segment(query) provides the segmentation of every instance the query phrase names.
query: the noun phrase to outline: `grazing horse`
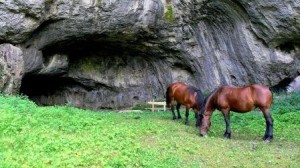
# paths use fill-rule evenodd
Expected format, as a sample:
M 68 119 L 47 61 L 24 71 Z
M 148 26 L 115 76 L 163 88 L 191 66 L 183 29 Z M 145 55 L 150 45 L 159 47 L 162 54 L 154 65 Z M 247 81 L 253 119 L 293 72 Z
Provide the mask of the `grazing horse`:
M 185 124 L 189 126 L 189 119 L 188 121 L 189 113 L 189 109 L 192 108 L 195 114 L 195 118 L 199 117 L 198 113 L 200 112 L 201 107 L 204 100 L 204 97 L 200 89 L 198 89 L 192 86 L 186 85 L 185 83 L 179 82 L 175 82 L 177 83 L 173 83 L 167 88 L 166 95 L 166 101 L 167 107 L 171 107 L 171 109 L 173 116 L 173 121 L 174 119 L 175 121 L 176 117 L 174 110 L 174 105 L 176 100 L 177 104 L 176 107 L 177 111 L 178 119 L 181 119 L 180 111 L 179 110 L 181 105 L 184 105 L 186 109 L 186 114 L 185 112 L 186 119 Z M 201 125 L 197 122 L 199 121 L 197 118 L 196 122 L 196 126 L 200 126 Z
M 198 117 L 200 125 L 200 135 L 202 136 L 206 135 L 209 129 L 210 125 L 210 119 L 213 112 L 217 109 L 222 112 L 225 122 L 226 126 L 226 130 L 224 134 L 224 138 L 231 138 L 230 119 L 230 111 L 238 112 L 241 113 L 245 113 L 250 111 L 257 107 L 261 110 L 263 114 L 266 121 L 266 129 L 265 134 L 263 138 L 266 142 L 272 140 L 273 136 L 273 120 L 270 114 L 270 110 L 273 98 L 272 94 L 269 88 L 258 84 L 254 84 L 249 86 L 241 87 L 223 86 L 218 88 L 212 92 L 205 98 L 203 106 L 202 105 L 200 116 Z

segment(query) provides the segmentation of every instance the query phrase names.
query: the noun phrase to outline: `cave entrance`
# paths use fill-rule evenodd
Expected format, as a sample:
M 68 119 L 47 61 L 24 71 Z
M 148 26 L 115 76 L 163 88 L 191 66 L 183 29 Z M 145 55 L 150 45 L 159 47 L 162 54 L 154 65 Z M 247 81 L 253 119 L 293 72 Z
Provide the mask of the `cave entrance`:
M 83 39 L 79 40 L 69 40 L 48 46 L 43 49 L 44 68 L 39 71 L 24 76 L 20 92 L 28 97 L 40 105 L 59 105 L 70 104 L 76 107 L 85 108 L 96 110 L 101 109 L 115 109 L 131 107 L 136 104 L 141 104 L 158 97 L 163 99 L 164 89 L 161 79 L 167 78 L 158 73 L 166 71 L 163 66 L 163 58 L 154 52 L 162 52 L 145 45 L 141 41 L 128 41 L 105 39 L 107 40 Z M 61 60 L 56 55 L 66 55 L 68 63 L 63 73 L 55 73 L 56 71 L 49 71 L 45 70 L 54 65 L 60 65 Z
M 61 76 L 41 75 L 26 75 L 22 80 L 22 84 L 20 88 L 20 93 L 24 95 L 27 95 L 29 99 L 33 100 L 35 102 L 39 105 L 52 105 L 56 104 L 63 105 L 67 103 L 67 101 L 63 93 L 66 88 L 70 87 L 79 86 L 79 84 L 75 81 L 70 78 L 66 78 Z M 54 95 L 57 97 L 55 101 L 48 98 Z
M 288 87 L 293 80 L 293 78 L 288 78 L 290 77 L 286 78 L 285 78 L 277 84 L 269 88 L 274 92 L 278 93 L 282 92 L 286 92 Z

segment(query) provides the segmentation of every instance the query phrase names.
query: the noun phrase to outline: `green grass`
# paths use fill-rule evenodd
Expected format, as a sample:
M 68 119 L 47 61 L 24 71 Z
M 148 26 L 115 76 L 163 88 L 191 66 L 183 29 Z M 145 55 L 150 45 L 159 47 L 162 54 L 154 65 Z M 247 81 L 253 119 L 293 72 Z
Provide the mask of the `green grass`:
M 207 138 L 198 137 L 198 129 L 194 128 L 195 121 L 192 114 L 190 116 L 191 126 L 184 126 L 184 120 L 178 121 L 171 120 L 171 112 L 122 113 L 110 112 L 94 112 L 86 110 L 82 110 L 66 106 L 40 107 L 23 97 L 6 96 L 0 95 L 0 167 L 104 167 L 218 167 L 222 166 L 233 167 L 300 167 L 300 96 L 296 94 L 276 96 L 272 110 L 272 114 L 274 118 L 274 140 L 270 143 L 264 143 L 261 139 L 265 130 L 265 122 L 261 113 L 257 111 L 245 114 L 231 113 L 232 140 L 225 140 L 222 136 L 225 129 L 225 125 L 222 116 L 219 112 L 215 112 L 212 118 L 212 126 Z

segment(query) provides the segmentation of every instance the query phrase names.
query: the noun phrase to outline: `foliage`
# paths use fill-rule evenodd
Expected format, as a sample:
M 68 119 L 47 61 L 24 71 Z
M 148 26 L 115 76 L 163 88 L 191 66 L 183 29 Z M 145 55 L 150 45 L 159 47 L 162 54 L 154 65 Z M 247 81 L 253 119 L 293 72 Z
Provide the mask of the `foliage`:
M 277 113 L 282 114 L 287 113 L 300 111 L 300 104 L 299 102 L 300 98 L 300 94 L 298 93 L 295 93 L 291 94 L 278 94 L 274 95 L 273 107 L 273 111 Z
M 167 22 L 173 24 L 171 23 L 175 23 L 175 16 L 174 18 L 173 8 L 171 4 L 168 4 L 166 8 L 167 10 L 165 14 L 165 18 Z
M 152 107 L 151 106 L 150 104 L 149 104 L 137 104 L 135 105 L 130 109 L 135 110 L 147 110 Z
M 171 120 L 171 112 L 122 113 L 110 112 L 95 112 L 73 108 L 68 106 L 39 107 L 25 97 L 20 97 L 0 95 L 0 167 L 218 167 L 222 166 L 231 167 L 298 167 L 300 163 L 300 122 L 299 95 L 276 95 L 272 109 L 272 113 L 274 120 L 274 140 L 270 143 L 264 143 L 261 139 L 265 130 L 265 120 L 259 111 L 245 114 L 231 113 L 232 140 L 224 140 L 222 135 L 225 130 L 225 126 L 222 115 L 218 112 L 213 113 L 212 126 L 207 138 L 198 137 L 199 130 L 193 126 L 184 126 L 184 120 L 175 121 Z M 194 119 L 190 119 L 192 125 L 196 124 Z
M 151 105 L 149 104 L 138 104 L 134 105 L 131 109 L 132 110 L 140 110 L 149 111 L 151 107 Z M 151 100 L 151 101 L 158 102 L 165 102 L 166 101 L 165 98 L 159 98 L 155 99 Z

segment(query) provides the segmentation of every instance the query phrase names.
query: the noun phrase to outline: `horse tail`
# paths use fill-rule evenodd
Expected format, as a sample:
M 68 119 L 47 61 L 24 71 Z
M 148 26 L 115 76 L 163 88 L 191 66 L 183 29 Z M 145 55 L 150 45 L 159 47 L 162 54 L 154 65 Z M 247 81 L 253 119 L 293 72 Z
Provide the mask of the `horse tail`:
M 171 89 L 172 88 L 168 87 L 166 93 L 166 103 L 167 107 L 170 107 L 171 99 L 170 101 L 170 96 L 169 96 Z

